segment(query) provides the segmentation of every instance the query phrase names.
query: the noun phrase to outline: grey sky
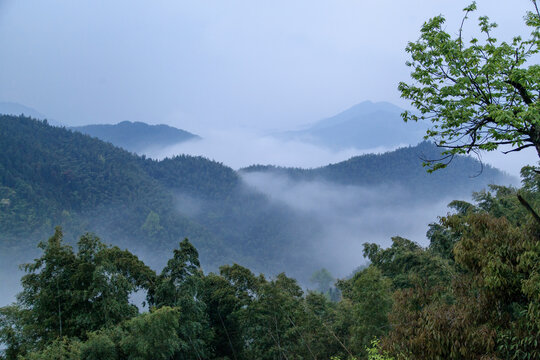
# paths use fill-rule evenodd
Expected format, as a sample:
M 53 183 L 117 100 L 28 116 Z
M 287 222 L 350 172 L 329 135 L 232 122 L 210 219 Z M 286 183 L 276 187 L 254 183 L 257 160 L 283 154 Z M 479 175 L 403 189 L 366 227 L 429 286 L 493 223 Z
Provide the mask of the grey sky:
M 462 9 L 470 1 L 454 0 L 326 0 L 276 0 L 270 1 L 236 0 L 197 0 L 189 1 L 167 0 L 142 1 L 138 0 L 0 0 L 0 101 L 13 101 L 35 108 L 50 117 L 68 124 L 107 123 L 125 120 L 166 123 L 197 132 L 209 127 L 245 127 L 257 129 L 287 128 L 329 116 L 363 100 L 388 101 L 404 107 L 396 89 L 398 81 L 408 79 L 408 71 L 404 64 L 407 57 L 404 51 L 407 41 L 417 39 L 421 25 L 427 18 L 442 13 L 449 17 L 448 31 L 457 32 Z M 487 14 L 500 24 L 500 33 L 510 36 L 522 28 L 522 16 L 529 7 L 529 0 L 504 1 L 480 0 L 478 15 Z

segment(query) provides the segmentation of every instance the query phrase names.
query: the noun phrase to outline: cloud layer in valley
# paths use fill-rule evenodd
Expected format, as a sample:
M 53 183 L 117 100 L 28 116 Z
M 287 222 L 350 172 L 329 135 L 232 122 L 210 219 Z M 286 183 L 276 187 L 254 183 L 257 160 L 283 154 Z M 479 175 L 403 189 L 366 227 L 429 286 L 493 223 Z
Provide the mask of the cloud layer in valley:
M 190 141 L 159 149 L 149 149 L 144 152 L 147 156 L 158 159 L 181 154 L 187 154 L 197 156 L 203 156 L 222 163 L 235 169 L 255 164 L 274 165 L 278 166 L 312 168 L 346 160 L 354 156 L 369 153 L 380 153 L 393 150 L 403 144 L 399 144 L 392 148 L 383 147 L 367 149 L 361 149 L 351 148 L 339 151 L 335 151 L 319 146 L 298 141 L 287 141 L 278 139 L 269 135 L 261 135 L 245 129 L 238 130 L 215 130 L 202 134 L 203 140 Z
M 448 212 L 447 205 L 452 199 L 443 199 L 437 202 L 427 202 L 420 199 L 413 199 L 404 188 L 383 186 L 377 187 L 369 187 L 348 186 L 318 181 L 294 181 L 284 176 L 265 173 L 249 173 L 241 175 L 245 183 L 267 195 L 271 201 L 283 203 L 302 214 L 309 215 L 313 221 L 322 224 L 322 232 L 314 236 L 307 245 L 306 251 L 311 253 L 315 262 L 327 268 L 337 276 L 346 276 L 355 268 L 365 263 L 362 252 L 364 242 L 373 242 L 386 247 L 391 244 L 391 236 L 403 236 L 426 246 L 428 242 L 425 235 L 428 229 L 428 224 L 437 221 L 437 216 L 444 215 Z

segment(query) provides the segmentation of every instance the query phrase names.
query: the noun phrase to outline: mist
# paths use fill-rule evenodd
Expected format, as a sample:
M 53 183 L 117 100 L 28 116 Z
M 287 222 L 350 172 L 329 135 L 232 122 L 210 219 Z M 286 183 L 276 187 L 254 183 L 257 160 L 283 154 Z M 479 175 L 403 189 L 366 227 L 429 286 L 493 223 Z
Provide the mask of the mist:
M 502 170 L 515 177 L 520 178 L 521 169 L 525 166 L 529 165 L 532 166 L 538 164 L 538 154 L 534 148 L 527 148 L 518 152 L 512 152 L 506 154 L 502 153 L 512 150 L 512 146 L 501 146 L 498 150 L 489 152 L 485 151 L 480 154 L 479 159 L 481 161 Z
M 25 263 L 29 263 L 39 256 L 40 252 L 36 243 L 36 247 L 29 249 L 25 249 L 24 254 L 19 251 L 11 249 L 4 249 L 0 254 L 0 307 L 8 305 L 16 301 L 16 296 L 22 289 L 20 281 L 25 274 L 24 270 L 20 267 Z M 18 259 L 15 262 L 14 259 Z
M 183 154 L 202 156 L 222 163 L 236 170 L 245 167 L 256 164 L 268 164 L 277 166 L 310 168 L 322 166 L 350 159 L 351 157 L 369 153 L 381 153 L 393 150 L 406 144 L 397 144 L 392 147 L 365 148 L 365 149 L 352 148 L 336 151 L 321 146 L 299 141 L 289 141 L 280 139 L 268 134 L 262 134 L 251 129 L 242 128 L 226 130 L 210 130 L 201 135 L 202 139 L 184 142 L 168 147 L 156 149 L 149 148 L 143 152 L 147 156 L 157 159 Z
M 2 284 L 2 291 L 0 294 L 0 307 L 2 307 L 12 303 L 16 301 L 16 294 L 22 290 L 20 283 L 20 278 L 25 274 L 21 271 L 17 270 L 16 266 L 8 269 L 4 267 L 0 269 L 0 284 Z
M 285 204 L 295 211 L 310 218 L 321 225 L 322 231 L 315 235 L 306 246 L 305 251 L 310 252 L 314 262 L 319 268 L 326 267 L 335 277 L 344 277 L 357 267 L 366 263 L 362 254 L 364 242 L 376 243 L 384 247 L 391 245 L 391 236 L 401 236 L 417 242 L 424 247 L 428 245 L 426 234 L 429 224 L 437 221 L 436 216 L 445 215 L 448 211 L 447 205 L 453 198 L 442 199 L 436 202 L 428 202 L 423 199 L 415 199 L 407 194 L 407 189 L 397 186 L 364 187 L 340 185 L 321 181 L 295 181 L 285 176 L 265 173 L 244 173 L 241 178 L 248 185 L 267 195 L 272 202 Z
M 434 201 L 412 197 L 405 186 L 396 185 L 366 186 L 351 186 L 319 180 L 314 181 L 294 180 L 281 174 L 239 171 L 241 186 L 232 194 L 233 202 L 224 203 L 219 199 L 203 199 L 188 193 L 174 192 L 175 208 L 178 215 L 203 226 L 207 226 L 218 235 L 215 246 L 220 249 L 220 263 L 208 261 L 211 251 L 195 233 L 181 235 L 190 239 L 199 250 L 201 262 L 206 273 L 217 270 L 220 265 L 236 263 L 271 276 L 281 272 L 298 279 L 305 286 L 309 286 L 309 275 L 320 268 L 326 268 L 337 278 L 348 276 L 353 270 L 366 263 L 363 254 L 363 244 L 369 242 L 388 247 L 393 236 L 405 237 L 424 246 L 428 245 L 426 234 L 429 225 L 448 212 L 447 203 L 460 197 L 442 197 Z M 293 141 L 286 141 L 248 131 L 216 131 L 199 140 L 183 143 L 147 154 L 159 158 L 184 153 L 206 156 L 237 169 L 257 163 L 307 168 L 338 162 L 359 154 L 390 151 L 386 148 L 334 151 L 314 145 Z M 96 233 L 104 242 L 126 248 L 135 254 L 148 265 L 159 272 L 172 255 L 172 250 L 178 246 L 178 241 L 170 243 L 168 248 L 157 252 L 149 246 L 142 246 L 143 239 L 120 237 L 111 219 L 126 210 L 121 203 L 102 212 L 89 221 L 87 230 Z M 260 244 L 269 239 L 286 239 L 279 251 L 281 260 L 263 264 L 264 252 L 249 248 L 240 239 L 253 239 L 259 236 L 258 230 L 261 222 L 266 232 L 270 227 L 272 234 L 267 238 L 256 239 L 255 243 Z M 17 270 L 16 263 L 7 270 L 3 270 L 0 279 L 5 290 L 0 296 L 0 304 L 7 304 L 15 300 L 15 295 L 20 289 L 19 280 L 23 273 Z M 74 244 L 81 233 L 65 235 L 69 244 Z M 226 253 L 233 242 L 237 255 Z M 272 222 L 268 218 L 268 214 L 282 219 Z M 461 195 L 461 200 L 469 200 L 471 193 Z M 222 222 L 214 225 L 216 213 Z M 252 204 L 247 207 L 242 205 L 246 199 Z M 44 241 L 52 233 L 42 237 Z M 33 255 L 25 260 L 32 261 Z

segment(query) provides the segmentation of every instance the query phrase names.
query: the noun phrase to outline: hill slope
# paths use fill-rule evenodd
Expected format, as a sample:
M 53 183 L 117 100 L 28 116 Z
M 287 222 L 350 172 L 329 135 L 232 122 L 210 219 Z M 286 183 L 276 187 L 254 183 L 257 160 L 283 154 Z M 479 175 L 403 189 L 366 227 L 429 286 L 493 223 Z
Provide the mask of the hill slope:
M 109 124 L 85 125 L 87 126 L 72 127 L 72 129 L 97 138 L 123 148 L 127 150 L 141 154 L 145 152 L 145 150 L 164 147 L 186 141 L 199 139 L 200 137 L 189 132 L 166 125 L 151 125 L 141 122 L 134 122 L 124 121 L 114 125 Z
M 353 251 L 344 245 L 346 238 L 360 245 L 363 240 L 361 232 L 373 231 L 373 224 L 359 221 L 367 210 L 387 214 L 396 206 L 407 207 L 406 217 L 411 207 L 422 208 L 453 196 L 469 195 L 471 190 L 479 190 L 487 183 L 505 181 L 505 177 L 494 169 L 488 168 L 481 177 L 470 179 L 479 169 L 478 163 L 468 158 L 458 158 L 444 174 L 428 175 L 420 165 L 419 150 L 430 154 L 434 147 L 427 143 L 386 154 L 357 157 L 348 161 L 312 170 L 253 166 L 239 173 L 221 164 L 201 157 L 181 156 L 158 161 L 139 156 L 84 134 L 23 117 L 0 116 L 0 263 L 14 265 L 29 260 L 37 242 L 51 236 L 55 225 L 62 225 L 67 239 L 73 240 L 85 231 L 96 232 L 104 241 L 135 249 L 150 264 L 159 266 L 181 239 L 187 237 L 198 247 L 207 271 L 225 263 L 237 262 L 268 274 L 284 271 L 306 281 L 321 265 L 321 252 L 330 260 L 328 246 L 335 251 L 346 251 L 361 259 L 361 251 Z M 267 179 L 262 188 L 245 181 L 245 174 L 254 173 L 280 173 L 296 182 L 285 201 L 271 193 L 272 178 Z M 306 193 L 303 183 L 335 183 L 328 196 L 336 196 L 332 201 L 319 200 L 310 207 L 300 207 L 325 191 Z M 378 204 L 376 185 L 396 183 L 407 196 L 389 200 L 386 204 Z M 401 225 L 396 223 L 396 227 L 386 226 L 389 231 L 399 231 Z M 337 269 L 340 264 L 325 264 L 330 270 Z M 335 207 L 336 199 L 347 205 Z M 411 222 L 416 219 L 405 218 L 399 221 Z M 370 193 L 375 202 L 363 196 Z M 352 190 L 354 197 L 344 196 Z M 355 218 L 347 224 L 341 220 Z M 363 187 L 362 193 L 354 190 Z M 344 246 L 334 246 L 339 241 Z
M 0 194 L 4 208 L 0 216 L 1 237 L 16 239 L 23 237 L 34 239 L 52 231 L 53 225 L 62 224 L 74 236 L 83 231 L 89 230 L 109 234 L 115 243 L 126 242 L 132 237 L 148 242 L 165 244 L 169 241 L 185 236 L 207 239 L 207 233 L 196 224 L 180 216 L 172 216 L 175 211 L 174 198 L 163 184 L 146 173 L 145 162 L 151 162 L 108 144 L 80 133 L 53 127 L 41 122 L 22 117 L 1 116 L 0 121 L 0 135 L 2 139 L 0 155 Z M 159 236 L 146 234 L 142 227 L 151 211 L 163 216 L 162 223 L 169 229 Z M 210 161 L 200 158 L 197 164 L 203 167 Z M 195 178 L 198 170 L 192 167 L 188 170 Z
M 73 240 L 82 233 L 90 230 L 100 235 L 105 241 L 140 250 L 151 263 L 162 261 L 179 240 L 188 237 L 199 249 L 205 265 L 210 268 L 233 261 L 245 263 L 257 269 L 282 268 L 283 262 L 281 255 L 291 237 L 301 235 L 299 231 L 291 230 L 299 218 L 280 205 L 270 204 L 265 196 L 245 187 L 235 171 L 221 164 L 201 157 L 183 156 L 157 161 L 141 157 L 81 133 L 51 126 L 25 117 L 0 116 L 0 238 L 1 254 L 12 260 L 10 254 L 17 253 L 20 260 L 40 240 L 46 239 L 53 231 L 54 225 L 62 225 L 68 239 Z
M 425 200 L 440 198 L 443 194 L 447 196 L 458 196 L 482 189 L 489 184 L 508 184 L 517 182 L 513 178 L 488 165 L 483 165 L 472 157 L 456 156 L 447 168 L 429 174 L 422 165 L 423 159 L 441 159 L 441 150 L 431 143 L 423 142 L 415 146 L 406 147 L 382 154 L 370 154 L 358 156 L 342 162 L 313 169 L 285 168 L 281 167 L 255 165 L 242 169 L 240 173 L 250 173 L 259 172 L 285 175 L 297 181 L 326 181 L 346 185 L 351 185 L 368 187 L 384 185 L 398 185 L 411 194 Z

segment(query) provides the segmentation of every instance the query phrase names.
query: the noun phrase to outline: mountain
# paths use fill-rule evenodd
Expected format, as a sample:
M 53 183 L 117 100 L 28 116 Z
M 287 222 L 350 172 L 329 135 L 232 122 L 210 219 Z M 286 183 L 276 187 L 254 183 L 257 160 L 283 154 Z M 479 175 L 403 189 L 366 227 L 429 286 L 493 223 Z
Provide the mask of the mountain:
M 36 110 L 32 108 L 16 103 L 11 102 L 0 102 L 0 114 L 17 116 L 20 115 L 24 115 L 36 119 L 42 120 L 47 119 L 48 123 L 54 126 L 63 126 L 60 122 L 50 119 Z
M 100 139 L 133 152 L 141 154 L 150 149 L 160 148 L 186 141 L 200 139 L 200 137 L 189 132 L 166 125 L 151 125 L 141 122 L 134 122 L 124 121 L 114 125 L 110 124 L 101 124 L 72 127 L 71 129 Z
M 393 147 L 406 144 L 416 144 L 422 140 L 427 128 L 424 123 L 404 123 L 400 115 L 404 110 L 387 102 L 375 102 L 365 101 L 350 108 L 332 117 L 324 119 L 302 130 L 286 132 L 278 135 L 279 137 L 290 140 L 295 140 L 313 143 L 334 149 L 353 148 L 366 149 L 380 147 Z
M 88 231 L 97 233 L 107 242 L 138 249 L 150 263 L 160 265 L 172 248 L 178 245 L 178 241 L 187 237 L 196 245 L 207 268 L 235 261 L 252 266 L 258 270 L 283 268 L 284 259 L 280 254 L 288 248 L 287 243 L 294 235 L 305 239 L 308 235 L 294 228 L 301 219 L 283 206 L 269 203 L 265 196 L 246 187 L 235 171 L 221 164 L 201 157 L 179 156 L 158 161 L 139 156 L 100 140 L 69 129 L 53 127 L 43 122 L 24 117 L 0 116 L 0 263 L 27 261 L 37 242 L 46 239 L 52 234 L 55 225 L 62 225 L 66 238 L 74 242 L 76 237 Z
M 489 182 L 505 183 L 508 178 L 495 169 L 486 166 L 481 176 L 471 178 L 481 167 L 473 158 L 456 157 L 450 167 L 433 175 L 425 174 L 419 156 L 431 157 L 436 154 L 433 145 L 426 143 L 380 155 L 366 155 L 316 169 L 295 169 L 255 166 L 237 172 L 223 164 L 200 157 L 178 156 L 159 161 L 140 156 L 74 130 L 51 126 L 44 122 L 22 116 L 0 116 L 0 254 L 0 264 L 14 268 L 16 264 L 28 261 L 34 256 L 37 243 L 48 238 L 57 224 L 62 226 L 66 239 L 73 244 L 78 236 L 88 231 L 98 234 L 105 242 L 133 249 L 149 264 L 160 268 L 181 239 L 189 238 L 198 249 L 206 270 L 216 270 L 218 265 L 237 262 L 258 271 L 273 274 L 284 271 L 306 282 L 312 273 L 324 266 L 332 271 L 348 266 L 344 261 L 335 262 L 331 252 L 344 251 L 355 256 L 355 267 L 361 259 L 361 250 L 351 250 L 350 245 L 360 246 L 368 229 L 370 242 L 389 238 L 387 232 L 376 238 L 373 234 L 380 229 L 400 233 L 402 224 L 415 221 L 413 210 L 427 208 L 432 204 L 453 199 L 457 196 L 470 196 L 471 190 L 480 190 Z M 249 181 L 248 175 L 257 174 L 276 174 L 289 179 L 283 187 L 273 175 L 256 184 Z M 380 188 L 383 184 L 395 186 L 399 193 L 388 191 Z M 405 208 L 403 215 L 394 215 L 396 208 Z M 321 263 L 321 252 L 329 263 Z M 380 215 L 375 220 L 368 212 Z M 349 246 L 334 246 L 337 241 Z M 376 221 L 385 221 L 380 227 Z M 392 212 L 392 218 L 384 217 Z
M 142 240 L 164 242 L 178 231 L 176 238 L 202 229 L 182 217 L 167 217 L 161 221 L 166 221 L 168 232 L 156 237 L 146 236 L 141 228 L 150 212 L 170 215 L 174 210 L 174 199 L 159 181 L 146 174 L 145 166 L 153 166 L 153 161 L 147 161 L 112 145 L 79 133 L 62 128 L 51 127 L 42 122 L 23 117 L 1 116 L 0 121 L 0 135 L 3 139 L 0 157 L 0 195 L 5 209 L 0 215 L 0 226 L 3 238 L 10 238 L 15 241 L 23 235 L 30 240 L 50 232 L 55 224 L 61 224 L 75 233 L 88 230 L 105 232 L 115 238 L 115 243 L 129 238 L 142 236 Z M 198 165 L 205 167 L 207 162 L 201 159 Z M 191 169 L 192 177 L 198 171 Z
M 426 200 L 440 198 L 443 191 L 446 196 L 458 196 L 482 189 L 490 184 L 506 184 L 517 183 L 515 179 L 504 173 L 469 156 L 456 156 L 447 167 L 430 174 L 422 165 L 423 160 L 442 159 L 441 150 L 432 143 L 424 141 L 415 146 L 402 147 L 394 151 L 378 154 L 370 154 L 358 156 L 342 162 L 312 169 L 289 168 L 272 166 L 255 165 L 239 170 L 243 174 L 256 173 L 267 173 L 285 176 L 296 181 L 323 181 L 348 186 L 378 187 L 383 185 L 390 186 L 398 186 L 404 188 L 410 196 L 419 197 Z

